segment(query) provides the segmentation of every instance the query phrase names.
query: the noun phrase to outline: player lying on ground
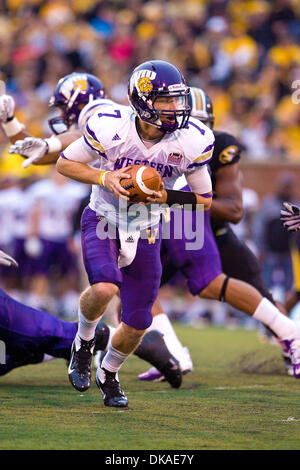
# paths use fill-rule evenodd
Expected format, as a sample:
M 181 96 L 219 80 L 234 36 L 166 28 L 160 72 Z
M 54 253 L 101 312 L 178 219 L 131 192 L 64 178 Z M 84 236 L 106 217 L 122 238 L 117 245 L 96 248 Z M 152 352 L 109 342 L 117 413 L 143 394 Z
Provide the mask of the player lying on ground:
M 30 364 L 37 364 L 53 358 L 62 358 L 70 361 L 71 348 L 78 328 L 78 324 L 62 320 L 44 311 L 35 309 L 15 300 L 0 289 L 0 340 L 4 342 L 6 351 L 5 363 L 0 365 L 0 375 L 4 375 L 16 368 Z M 144 338 L 134 353 L 138 357 L 155 365 L 165 375 L 170 383 L 178 380 L 176 370 L 174 374 L 174 359 L 166 347 L 160 333 L 153 331 Z M 113 333 L 115 329 L 99 322 L 95 332 L 95 351 L 106 351 Z M 0 265 L 17 267 L 16 260 L 0 250 Z M 149 345 L 155 345 L 155 348 L 150 348 Z

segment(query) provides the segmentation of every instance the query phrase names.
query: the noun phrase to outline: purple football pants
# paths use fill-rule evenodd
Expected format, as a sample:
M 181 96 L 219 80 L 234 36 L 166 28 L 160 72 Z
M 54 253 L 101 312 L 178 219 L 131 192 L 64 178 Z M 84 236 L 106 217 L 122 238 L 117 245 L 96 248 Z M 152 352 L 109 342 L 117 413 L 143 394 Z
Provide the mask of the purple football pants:
M 86 271 L 91 285 L 103 282 L 115 284 L 120 288 L 120 293 L 122 308 L 121 320 L 126 324 L 138 330 L 148 329 L 152 322 L 152 316 L 151 312 L 153 304 L 157 297 L 159 289 L 161 274 L 160 247 L 161 237 L 161 231 L 160 226 L 157 232 L 157 237 L 154 243 L 149 243 L 148 237 L 144 238 L 142 235 L 138 242 L 137 247 L 136 256 L 130 265 L 122 268 L 118 268 L 118 261 L 120 246 L 118 231 L 115 238 L 110 238 L 100 239 L 97 235 L 97 226 L 99 222 L 99 216 L 89 206 L 84 209 L 81 221 L 81 230 L 83 259 Z

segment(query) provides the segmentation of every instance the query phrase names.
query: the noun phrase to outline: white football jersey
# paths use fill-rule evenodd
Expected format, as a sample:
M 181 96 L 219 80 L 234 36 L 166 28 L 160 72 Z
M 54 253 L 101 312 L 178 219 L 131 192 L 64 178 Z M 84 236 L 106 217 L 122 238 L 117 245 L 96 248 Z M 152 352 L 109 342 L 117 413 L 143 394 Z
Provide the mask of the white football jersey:
M 78 119 L 78 128 L 84 130 L 85 125 L 87 121 L 94 113 L 101 112 L 101 110 L 105 106 L 116 106 L 116 103 L 109 99 L 99 98 L 100 99 L 93 100 L 86 104 L 83 109 L 82 109 Z
M 196 119 L 190 118 L 185 128 L 164 134 L 161 140 L 149 148 L 143 143 L 136 129 L 136 116 L 130 107 L 119 105 L 112 102 L 108 106 L 95 113 L 87 120 L 83 137 L 73 143 L 62 153 L 62 157 L 70 160 L 83 162 L 87 164 L 95 160 L 100 160 L 100 169 L 109 170 L 117 170 L 132 165 L 145 165 L 156 169 L 160 174 L 166 189 L 172 189 L 177 178 L 183 174 L 187 175 L 192 172 L 200 171 L 212 157 L 214 143 L 214 136 L 211 130 Z M 120 223 L 119 206 L 118 198 L 106 188 L 99 185 L 94 185 L 91 196 L 90 207 L 100 215 L 104 215 L 112 223 Z M 154 204 L 147 206 L 149 214 L 140 225 L 141 229 L 158 222 L 160 214 L 159 205 Z M 116 222 L 116 212 L 119 216 Z M 204 188 L 203 193 L 208 192 Z
M 14 210 L 17 205 L 23 209 L 21 196 L 22 192 L 20 188 L 16 186 L 10 188 L 4 189 L 0 191 L 0 246 L 3 248 L 13 241 L 12 240 L 15 236 L 15 214 Z
M 40 204 L 39 233 L 37 235 L 44 239 L 52 241 L 65 241 L 72 235 L 73 225 L 73 217 L 76 210 L 78 209 L 81 199 L 87 195 L 89 190 L 89 186 L 72 181 L 68 181 L 63 184 L 57 184 L 54 180 L 46 179 L 34 183 L 31 187 L 31 197 L 35 204 Z

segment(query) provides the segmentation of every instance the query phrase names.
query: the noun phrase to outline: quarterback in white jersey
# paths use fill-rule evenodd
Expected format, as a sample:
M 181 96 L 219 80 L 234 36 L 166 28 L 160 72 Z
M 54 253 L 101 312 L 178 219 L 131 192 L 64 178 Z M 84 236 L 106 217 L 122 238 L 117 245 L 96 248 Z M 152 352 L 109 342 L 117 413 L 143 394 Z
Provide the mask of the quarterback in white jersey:
M 63 158 L 89 164 L 98 160 L 101 170 L 119 170 L 130 165 L 146 165 L 155 168 L 161 175 L 165 189 L 172 189 L 179 175 L 185 174 L 190 185 L 200 194 L 209 193 L 211 185 L 206 164 L 211 159 L 214 139 L 212 133 L 206 126 L 191 118 L 184 129 L 179 129 L 171 133 L 166 133 L 162 139 L 147 148 L 143 139 L 138 133 L 136 126 L 136 116 L 130 107 L 122 106 L 112 103 L 109 107 L 105 107 L 105 112 L 95 112 L 87 122 L 83 138 L 74 142 L 61 154 Z M 104 186 L 98 185 L 93 185 L 90 204 L 90 208 L 99 214 L 105 216 L 110 223 L 120 223 L 120 219 L 116 220 L 116 213 L 119 207 L 119 200 L 117 195 Z M 140 228 L 147 228 L 151 222 L 158 223 L 160 214 L 159 208 L 152 204 L 149 208 L 152 217 L 145 217 L 142 222 L 139 216 Z M 124 213 L 124 224 L 128 215 Z
M 187 103 L 189 90 L 180 71 L 168 62 L 152 61 L 143 64 L 134 70 L 129 80 L 129 102 L 134 111 L 124 106 L 108 107 L 99 113 L 95 113 L 87 122 L 84 136 L 71 144 L 62 154 L 57 163 L 57 169 L 64 175 L 81 182 L 93 185 L 91 202 L 82 215 L 82 246 L 84 262 L 90 285 L 80 296 L 79 329 L 73 344 L 69 372 L 69 380 L 78 391 L 89 389 L 91 378 L 91 360 L 94 347 L 94 334 L 96 325 L 111 298 L 120 289 L 122 308 L 121 322 L 113 336 L 110 348 L 96 374 L 96 382 L 103 395 L 105 406 L 126 407 L 129 401 L 120 387 L 117 373 L 123 363 L 137 346 L 145 331 L 152 322 L 151 308 L 158 294 L 161 273 L 160 248 L 159 206 L 154 204 L 191 204 L 194 209 L 201 203 L 207 210 L 211 203 L 211 180 L 205 164 L 211 158 L 214 142 L 213 134 L 207 127 L 194 120 L 188 121 L 190 110 Z M 138 163 L 152 166 L 161 174 L 164 187 L 147 198 L 151 217 L 151 229 L 149 229 L 149 217 L 144 218 L 137 236 L 122 240 L 120 229 L 114 238 L 98 236 L 98 221 L 112 222 L 112 211 L 119 216 L 119 197 L 128 199 L 129 193 L 120 184 L 120 179 L 130 177 L 122 168 Z M 171 190 L 176 177 L 185 174 L 192 191 L 187 192 Z M 121 251 L 126 249 L 126 242 L 129 250 L 135 254 L 121 268 L 118 263 Z M 95 160 L 100 161 L 100 169 L 93 168 L 88 165 Z M 147 231 L 149 238 L 141 236 Z M 156 236 L 150 237 L 152 230 Z M 132 243 L 135 250 L 129 249 Z

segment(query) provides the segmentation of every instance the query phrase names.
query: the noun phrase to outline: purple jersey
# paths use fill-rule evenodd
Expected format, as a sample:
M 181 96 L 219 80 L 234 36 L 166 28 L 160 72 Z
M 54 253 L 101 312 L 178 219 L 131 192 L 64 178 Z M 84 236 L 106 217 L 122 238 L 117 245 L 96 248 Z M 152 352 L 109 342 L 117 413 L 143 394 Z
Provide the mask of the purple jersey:
M 34 309 L 19 302 L 7 295 L 4 291 L 0 289 L 0 340 L 5 343 L 6 355 L 6 364 L 0 364 L 0 376 L 16 367 L 27 364 L 41 362 L 45 354 L 61 358 L 69 359 L 70 355 L 70 349 L 77 330 L 77 324 L 60 320 L 60 319 L 43 311 Z

